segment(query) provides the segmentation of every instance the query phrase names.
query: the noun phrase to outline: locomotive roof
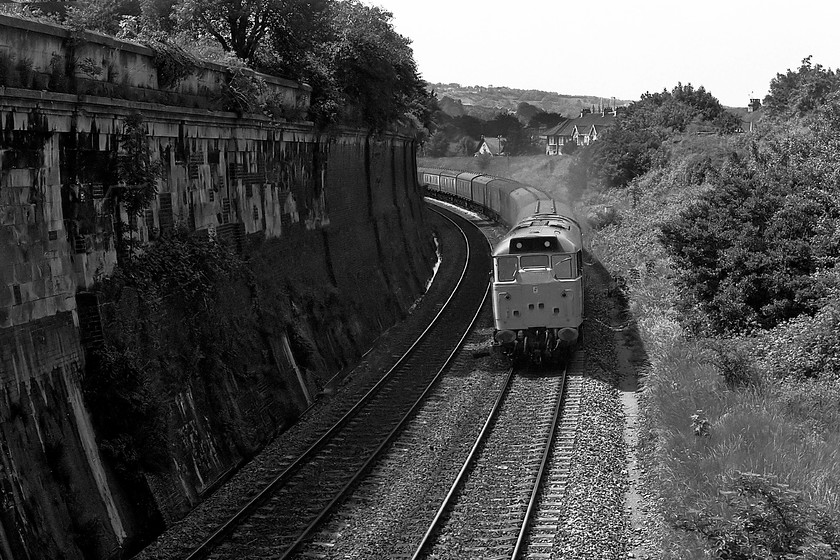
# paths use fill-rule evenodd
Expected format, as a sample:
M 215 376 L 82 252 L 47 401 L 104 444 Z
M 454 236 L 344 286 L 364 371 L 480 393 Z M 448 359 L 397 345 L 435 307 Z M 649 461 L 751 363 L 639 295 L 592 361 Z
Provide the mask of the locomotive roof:
M 580 230 L 576 221 L 568 217 L 551 213 L 538 213 L 523 219 L 498 243 L 493 253 L 494 257 L 518 252 L 511 250 L 511 243 L 518 239 L 529 238 L 540 238 L 556 240 L 561 252 L 574 252 L 581 248 Z
M 512 232 L 524 228 L 544 226 L 560 228 L 568 230 L 579 227 L 576 221 L 566 216 L 553 213 L 536 213 L 521 220 L 511 231 Z

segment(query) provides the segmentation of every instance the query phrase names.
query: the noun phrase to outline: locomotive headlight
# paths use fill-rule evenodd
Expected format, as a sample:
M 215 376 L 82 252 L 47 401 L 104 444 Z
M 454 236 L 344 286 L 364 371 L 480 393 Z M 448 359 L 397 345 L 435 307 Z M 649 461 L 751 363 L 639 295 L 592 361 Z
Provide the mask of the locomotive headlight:
M 511 330 L 502 330 L 495 333 L 494 337 L 497 343 L 504 344 L 512 343 L 516 338 L 516 333 Z
M 578 336 L 577 329 L 565 327 L 567 328 L 561 328 L 558 334 L 560 338 L 567 342 L 571 342 L 577 339 Z

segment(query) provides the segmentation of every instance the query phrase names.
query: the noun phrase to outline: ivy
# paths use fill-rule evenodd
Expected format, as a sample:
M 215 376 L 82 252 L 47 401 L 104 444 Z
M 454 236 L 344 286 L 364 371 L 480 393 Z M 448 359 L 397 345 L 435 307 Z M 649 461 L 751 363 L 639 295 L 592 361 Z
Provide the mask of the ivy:
M 175 89 L 181 81 L 193 74 L 196 64 L 194 58 L 184 49 L 170 41 L 149 39 L 146 43 L 154 52 L 154 62 L 158 75 L 158 86 L 162 89 Z

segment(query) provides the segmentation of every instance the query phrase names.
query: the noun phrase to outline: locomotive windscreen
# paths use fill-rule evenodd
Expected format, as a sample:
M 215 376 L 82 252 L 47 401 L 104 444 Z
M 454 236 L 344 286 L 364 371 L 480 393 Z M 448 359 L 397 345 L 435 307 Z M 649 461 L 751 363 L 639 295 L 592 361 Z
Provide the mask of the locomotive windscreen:
M 509 253 L 513 254 L 526 253 L 532 253 L 559 252 L 564 251 L 556 237 L 522 237 L 516 238 L 510 240 Z

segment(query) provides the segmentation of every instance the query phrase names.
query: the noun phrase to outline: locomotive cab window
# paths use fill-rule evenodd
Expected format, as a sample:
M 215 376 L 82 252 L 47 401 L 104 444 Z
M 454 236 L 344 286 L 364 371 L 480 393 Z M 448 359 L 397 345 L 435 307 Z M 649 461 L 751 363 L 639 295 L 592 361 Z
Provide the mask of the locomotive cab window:
M 574 279 L 577 275 L 575 270 L 576 261 L 573 254 L 557 254 L 552 256 L 552 268 L 555 279 Z
M 497 281 L 504 282 L 515 281 L 515 276 L 518 270 L 518 261 L 517 257 L 512 257 L 508 256 L 506 257 L 500 257 L 496 259 L 497 277 Z
M 520 258 L 520 266 L 523 270 L 528 269 L 545 269 L 549 267 L 549 259 L 548 255 L 522 255 Z

